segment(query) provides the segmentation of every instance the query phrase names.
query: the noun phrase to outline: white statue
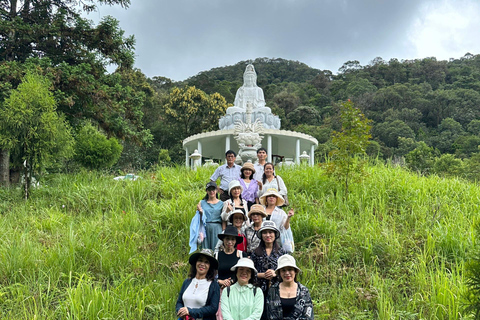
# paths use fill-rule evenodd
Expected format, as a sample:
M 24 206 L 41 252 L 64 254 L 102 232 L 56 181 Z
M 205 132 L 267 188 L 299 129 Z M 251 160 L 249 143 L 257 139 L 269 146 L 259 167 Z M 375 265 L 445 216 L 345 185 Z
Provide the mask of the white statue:
M 219 120 L 219 126 L 221 130 L 225 130 L 232 129 L 235 125 L 236 121 L 242 120 L 241 121 L 246 122 L 246 110 L 249 103 L 252 107 L 252 112 L 255 116 L 255 119 L 260 119 L 265 128 L 274 129 L 280 129 L 280 119 L 271 113 L 271 109 L 266 106 L 263 90 L 256 84 L 257 77 L 253 64 L 248 64 L 243 76 L 244 82 L 242 86 L 237 90 L 234 102 L 234 106 L 227 108 L 226 115 Z M 272 120 L 267 124 L 265 121 L 269 115 Z
M 246 109 L 246 123 L 240 120 L 235 122 L 234 133 L 234 137 L 236 140 L 240 149 L 238 153 L 239 157 L 245 162 L 249 160 L 253 162 L 256 158 L 256 153 L 257 149 L 261 147 L 261 142 L 263 138 L 262 133 L 264 132 L 264 128 L 262 122 L 257 119 L 252 124 L 252 107 L 251 103 L 248 103 Z

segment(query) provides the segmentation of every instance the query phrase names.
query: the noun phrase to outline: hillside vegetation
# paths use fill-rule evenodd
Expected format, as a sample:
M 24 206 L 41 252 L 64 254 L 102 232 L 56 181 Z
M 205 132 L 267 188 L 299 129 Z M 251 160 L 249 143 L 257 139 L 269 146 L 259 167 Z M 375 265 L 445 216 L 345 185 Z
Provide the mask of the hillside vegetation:
M 204 194 L 203 188 L 211 173 L 211 169 L 160 168 L 157 172 L 143 174 L 144 178 L 136 181 L 114 181 L 111 176 L 84 172 L 80 174 L 48 176 L 42 187 L 33 190 L 29 202 L 20 201 L 20 191 L 16 189 L 0 189 L 0 319 L 175 319 L 174 306 L 181 283 L 187 274 L 188 228 L 197 202 Z M 468 319 L 461 315 L 461 294 L 465 290 L 464 265 L 475 243 L 475 227 L 479 218 L 479 186 L 456 179 L 442 179 L 435 176 L 419 177 L 402 169 L 378 164 L 367 168 L 368 175 L 362 184 L 352 185 L 347 201 L 343 196 L 344 186 L 338 181 L 327 178 L 320 167 L 286 168 L 278 172 L 284 179 L 289 189 L 289 199 L 296 211 L 292 224 L 297 249 L 294 254 L 303 273 L 299 280 L 309 287 L 314 301 L 316 319 Z

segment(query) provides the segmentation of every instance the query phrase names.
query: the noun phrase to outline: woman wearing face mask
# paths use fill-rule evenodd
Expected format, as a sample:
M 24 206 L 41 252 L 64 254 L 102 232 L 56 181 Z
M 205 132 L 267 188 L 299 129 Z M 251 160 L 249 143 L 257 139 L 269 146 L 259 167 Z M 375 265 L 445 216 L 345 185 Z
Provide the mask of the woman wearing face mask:
M 218 267 L 218 263 L 213 254 L 213 251 L 209 249 L 205 249 L 192 254 L 189 259 L 191 267 L 187 278 L 183 283 L 177 300 L 176 307 L 177 316 L 182 319 L 186 319 L 188 317 L 206 320 L 214 320 L 219 305 L 220 291 L 218 283 L 214 280 Z
M 278 266 L 275 271 L 281 282 L 275 284 L 269 289 L 266 301 L 267 315 L 267 320 L 314 320 L 313 305 L 308 289 L 297 280 L 298 275 L 301 271 L 296 265 L 295 259 L 289 255 L 283 255 L 278 260 Z
M 257 320 L 261 318 L 264 307 L 264 299 L 262 291 L 255 286 L 255 277 L 257 272 L 252 261 L 247 258 L 242 258 L 230 269 L 235 273 L 236 283 L 223 291 L 221 301 L 223 320 Z
M 253 252 L 260 244 L 260 239 L 257 234 L 262 225 L 263 220 L 266 216 L 265 209 L 262 205 L 256 204 L 251 207 L 247 217 L 251 220 L 250 225 L 244 224 L 243 231 L 247 240 L 247 248 L 246 252 L 249 257 Z

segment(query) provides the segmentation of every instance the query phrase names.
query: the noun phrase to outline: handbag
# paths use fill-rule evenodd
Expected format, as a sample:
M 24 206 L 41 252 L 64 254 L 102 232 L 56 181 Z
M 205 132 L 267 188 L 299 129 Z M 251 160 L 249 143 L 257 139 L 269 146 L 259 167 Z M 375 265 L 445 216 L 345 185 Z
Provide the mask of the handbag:
M 279 207 L 285 207 L 289 206 L 289 202 L 287 194 L 286 194 L 282 196 L 284 200 L 284 204 L 281 206 Z M 280 191 L 280 185 L 278 181 L 278 177 L 275 177 L 277 181 L 278 191 L 279 193 Z

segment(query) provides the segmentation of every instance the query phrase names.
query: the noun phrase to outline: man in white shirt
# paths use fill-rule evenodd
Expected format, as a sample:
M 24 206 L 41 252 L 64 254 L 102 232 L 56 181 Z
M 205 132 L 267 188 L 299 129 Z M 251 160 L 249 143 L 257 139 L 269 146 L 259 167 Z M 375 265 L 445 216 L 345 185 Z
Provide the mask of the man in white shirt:
M 258 161 L 254 164 L 255 172 L 254 176 L 253 177 L 255 180 L 262 181 L 263 177 L 264 170 L 264 166 L 266 163 L 267 155 L 267 151 L 266 149 L 262 147 L 257 150 L 257 155 Z
M 219 189 L 220 196 L 220 200 L 225 201 L 229 199 L 230 197 L 228 193 L 228 188 L 230 181 L 234 180 L 238 180 L 240 176 L 241 166 L 235 164 L 236 157 L 236 153 L 232 150 L 228 150 L 225 155 L 227 163 L 218 167 L 210 178 L 211 181 L 215 182 L 219 178 L 221 179 Z

